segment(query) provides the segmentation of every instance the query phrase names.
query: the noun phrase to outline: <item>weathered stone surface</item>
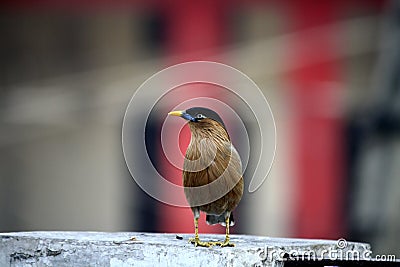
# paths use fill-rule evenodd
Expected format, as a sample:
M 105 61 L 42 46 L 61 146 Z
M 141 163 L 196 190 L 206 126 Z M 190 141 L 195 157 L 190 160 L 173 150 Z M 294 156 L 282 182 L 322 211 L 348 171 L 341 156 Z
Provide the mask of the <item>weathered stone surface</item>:
M 0 233 L 0 266 L 192 266 L 281 266 L 282 258 L 296 256 L 325 258 L 334 257 L 345 259 L 350 256 L 358 255 L 362 260 L 370 257 L 370 246 L 366 244 L 349 242 L 338 247 L 338 241 L 299 239 L 290 239 L 240 235 L 231 235 L 231 241 L 235 243 L 236 247 L 214 247 L 210 248 L 196 247 L 186 241 L 193 235 L 185 234 L 162 234 L 127 232 L 112 233 L 98 232 L 16 232 L 16 233 Z M 202 240 L 211 240 L 215 241 L 224 239 L 224 235 L 201 235 Z M 331 256 L 327 251 L 334 252 Z

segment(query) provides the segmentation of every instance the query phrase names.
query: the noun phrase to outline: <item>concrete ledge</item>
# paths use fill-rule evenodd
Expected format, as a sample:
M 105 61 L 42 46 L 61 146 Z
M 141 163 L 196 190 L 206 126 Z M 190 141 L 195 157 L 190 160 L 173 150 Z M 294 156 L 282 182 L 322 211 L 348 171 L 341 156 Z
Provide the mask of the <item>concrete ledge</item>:
M 101 232 L 17 232 L 13 233 L 0 233 L 0 266 L 191 266 L 283 266 L 284 258 L 304 255 L 315 254 L 315 257 L 327 258 L 331 256 L 328 252 L 335 252 L 338 259 L 346 257 L 351 254 L 358 254 L 362 260 L 371 257 L 369 244 L 349 242 L 338 247 L 338 241 L 299 239 L 289 239 L 239 235 L 232 235 L 231 239 L 237 247 L 229 248 L 214 247 L 210 248 L 195 247 L 187 242 L 191 234 L 161 234 L 130 232 L 109 233 Z M 224 235 L 201 235 L 201 240 L 224 240 Z

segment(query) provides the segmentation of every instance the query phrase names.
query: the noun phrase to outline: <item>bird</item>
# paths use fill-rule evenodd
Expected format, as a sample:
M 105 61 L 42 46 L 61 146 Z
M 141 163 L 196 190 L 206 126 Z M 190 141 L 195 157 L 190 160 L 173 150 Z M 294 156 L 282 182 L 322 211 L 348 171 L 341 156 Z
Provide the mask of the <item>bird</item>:
M 244 184 L 242 172 L 242 165 L 240 157 L 232 143 L 230 137 L 220 116 L 213 110 L 203 107 L 193 107 L 186 110 L 174 111 L 169 112 L 168 115 L 181 117 L 186 120 L 191 132 L 191 140 L 185 154 L 183 169 L 183 183 L 185 196 L 193 213 L 194 219 L 195 236 L 188 241 L 196 246 L 209 247 L 217 245 L 223 247 L 230 247 L 236 245 L 230 242 L 229 228 L 234 225 L 233 211 L 239 203 L 243 195 L 243 190 Z M 200 212 L 206 212 L 206 222 L 211 225 L 220 224 L 226 228 L 225 240 L 218 242 L 206 242 L 200 241 L 198 230 L 198 221 L 200 216 Z

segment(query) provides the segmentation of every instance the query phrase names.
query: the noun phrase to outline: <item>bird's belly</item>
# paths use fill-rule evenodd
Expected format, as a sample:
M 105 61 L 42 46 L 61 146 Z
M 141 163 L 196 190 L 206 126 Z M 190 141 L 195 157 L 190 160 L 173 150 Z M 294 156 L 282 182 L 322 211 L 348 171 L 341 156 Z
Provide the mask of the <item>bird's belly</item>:
M 225 196 L 209 204 L 203 205 L 199 207 L 200 210 L 208 214 L 219 215 L 223 213 L 227 210 L 228 205 L 228 201 L 225 198 Z
M 184 163 L 183 180 L 184 190 L 188 203 L 193 208 L 195 207 L 206 213 L 218 215 L 226 211 L 231 211 L 236 207 L 240 200 L 243 192 L 243 180 L 241 170 L 241 165 L 240 158 L 235 149 L 230 144 L 222 146 L 220 143 L 214 143 L 218 148 L 215 154 L 211 153 L 207 148 L 212 145 L 206 146 L 201 151 L 201 146 L 195 146 L 192 142 L 188 148 Z M 193 190 L 193 187 L 199 187 L 199 190 Z
M 190 206 L 199 208 L 202 211 L 208 214 L 220 215 L 226 211 L 232 211 L 238 204 L 242 196 L 243 192 L 243 178 L 241 177 L 236 180 L 237 182 L 232 189 L 227 191 L 219 196 L 211 193 L 211 202 L 201 205 L 196 205 L 200 199 L 205 200 L 205 195 L 210 194 L 209 191 L 204 194 L 200 195 L 200 196 L 189 189 L 192 187 L 196 187 L 205 185 L 209 184 L 206 172 L 200 172 L 195 174 L 191 172 L 191 175 L 186 176 L 186 180 L 184 174 L 184 186 L 187 187 L 184 191 L 187 200 Z M 205 201 L 199 201 L 202 203 Z M 229 185 L 223 186 L 228 187 Z

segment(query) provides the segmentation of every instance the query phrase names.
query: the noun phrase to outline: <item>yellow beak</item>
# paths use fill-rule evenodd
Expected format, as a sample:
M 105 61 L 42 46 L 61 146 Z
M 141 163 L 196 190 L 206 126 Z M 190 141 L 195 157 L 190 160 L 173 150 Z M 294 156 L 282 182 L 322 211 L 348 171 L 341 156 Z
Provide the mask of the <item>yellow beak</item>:
M 180 116 L 178 117 L 183 116 L 181 115 L 185 112 L 181 111 L 172 111 L 167 114 L 169 115 L 176 116 Z

